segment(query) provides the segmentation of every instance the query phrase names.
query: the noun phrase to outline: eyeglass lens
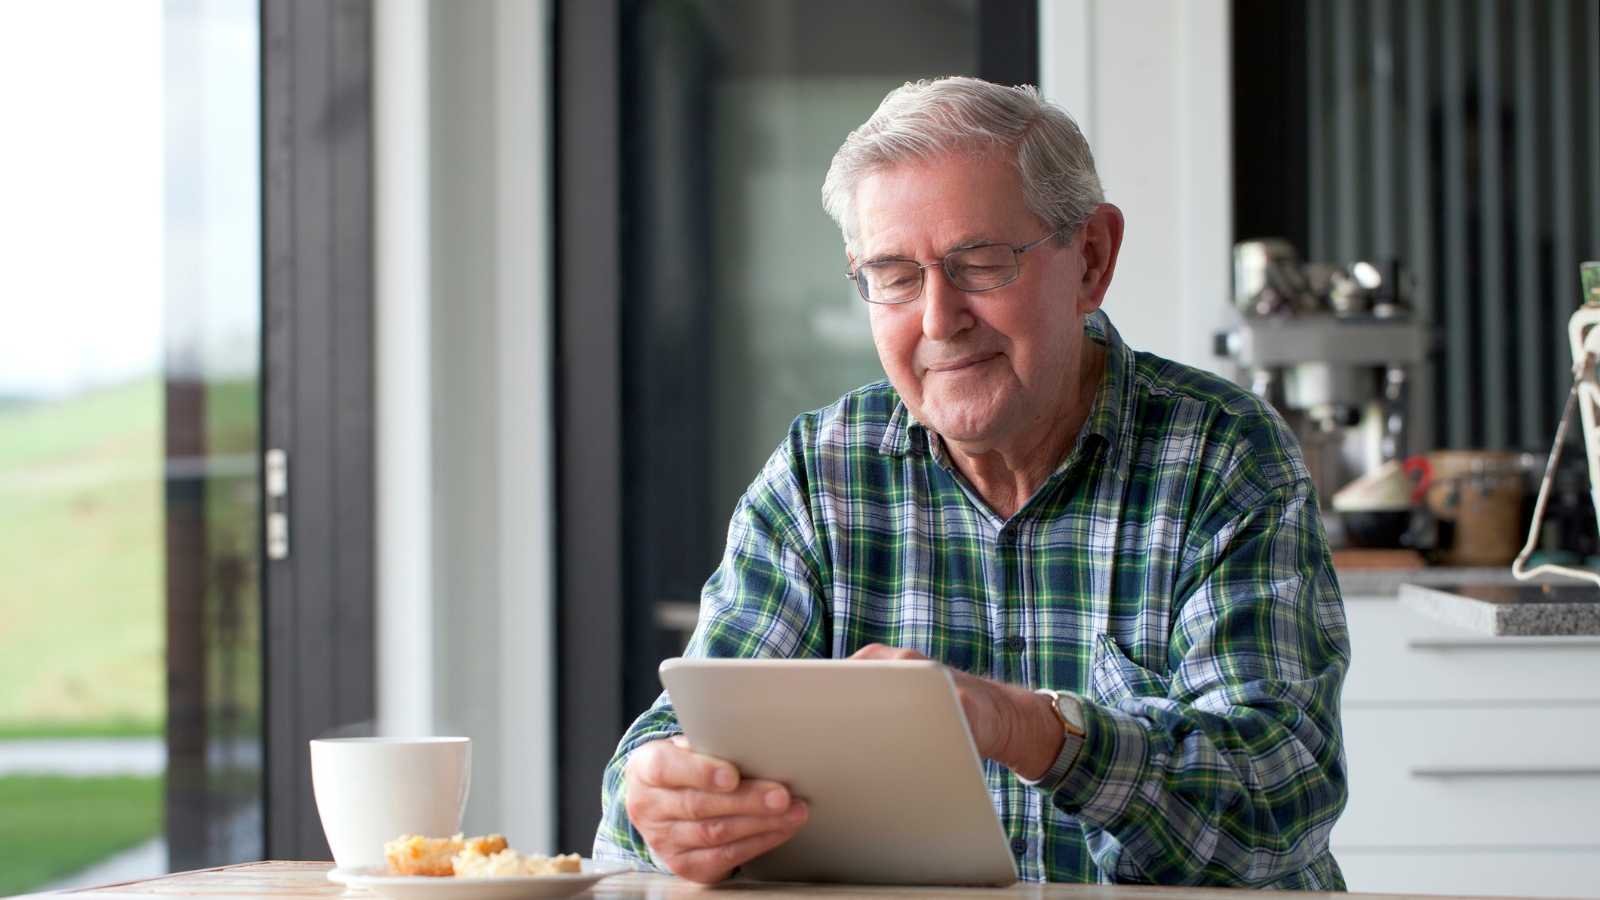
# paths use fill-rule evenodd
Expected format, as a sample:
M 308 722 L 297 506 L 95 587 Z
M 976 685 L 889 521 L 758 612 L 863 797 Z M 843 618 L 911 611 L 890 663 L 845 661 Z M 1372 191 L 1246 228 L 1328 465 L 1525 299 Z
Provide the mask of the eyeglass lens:
M 964 292 L 977 292 L 997 288 L 1015 279 L 1019 271 L 1015 249 L 1006 245 L 987 245 L 954 252 L 943 259 L 942 266 L 952 285 Z M 908 302 L 921 294 L 925 273 L 923 267 L 910 260 L 892 260 L 858 267 L 857 284 L 863 298 L 869 302 L 887 304 Z

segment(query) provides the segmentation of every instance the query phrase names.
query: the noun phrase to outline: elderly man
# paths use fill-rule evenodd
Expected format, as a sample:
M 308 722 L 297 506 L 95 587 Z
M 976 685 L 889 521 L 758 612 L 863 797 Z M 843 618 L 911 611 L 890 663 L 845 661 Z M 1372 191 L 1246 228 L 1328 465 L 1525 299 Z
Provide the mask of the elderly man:
M 952 667 L 993 798 L 1024 879 L 1343 888 L 1327 839 L 1346 797 L 1338 702 L 1348 658 L 1347 629 L 1311 482 L 1289 429 L 1261 399 L 1209 374 L 1127 348 L 1100 307 L 1115 268 L 1124 219 L 1103 197 L 1087 145 L 1071 119 L 1031 90 L 955 77 L 898 88 L 837 152 L 823 190 L 826 208 L 843 229 L 851 276 L 870 307 L 872 335 L 888 377 L 800 418 L 737 506 L 722 563 L 706 585 L 689 656 L 932 658 Z M 785 840 L 805 822 L 807 807 L 779 784 L 743 778 L 733 765 L 689 750 L 665 695 L 628 730 L 607 772 L 596 857 L 623 858 L 710 883 Z

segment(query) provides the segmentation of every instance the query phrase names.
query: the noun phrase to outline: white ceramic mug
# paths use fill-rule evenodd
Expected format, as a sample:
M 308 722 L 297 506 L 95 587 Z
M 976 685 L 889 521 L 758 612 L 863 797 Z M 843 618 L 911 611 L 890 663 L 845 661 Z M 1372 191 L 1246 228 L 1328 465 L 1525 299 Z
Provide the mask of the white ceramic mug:
M 469 737 L 436 737 L 432 738 L 351 738 L 311 740 L 310 748 L 313 789 L 324 832 L 338 867 L 345 868 L 386 864 L 382 845 L 402 834 L 447 838 L 458 831 L 470 787 L 471 753 Z

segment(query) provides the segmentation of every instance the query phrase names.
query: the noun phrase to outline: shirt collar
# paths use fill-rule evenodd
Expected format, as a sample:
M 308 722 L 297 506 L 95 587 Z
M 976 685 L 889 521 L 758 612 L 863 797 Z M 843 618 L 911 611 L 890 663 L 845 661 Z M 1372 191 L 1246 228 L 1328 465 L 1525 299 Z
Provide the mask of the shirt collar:
M 1078 439 L 1078 446 L 1083 446 L 1092 436 L 1098 436 L 1107 446 L 1108 461 L 1121 477 L 1126 478 L 1125 466 L 1129 455 L 1120 427 L 1121 422 L 1131 421 L 1133 397 L 1129 389 L 1134 375 L 1135 359 L 1102 309 L 1085 316 L 1085 333 L 1092 340 L 1106 347 L 1107 351 L 1103 376 L 1088 417 Z M 898 400 L 880 441 L 879 451 L 886 455 L 899 457 L 911 452 L 929 453 L 929 434 L 926 426 L 916 421 L 903 402 Z

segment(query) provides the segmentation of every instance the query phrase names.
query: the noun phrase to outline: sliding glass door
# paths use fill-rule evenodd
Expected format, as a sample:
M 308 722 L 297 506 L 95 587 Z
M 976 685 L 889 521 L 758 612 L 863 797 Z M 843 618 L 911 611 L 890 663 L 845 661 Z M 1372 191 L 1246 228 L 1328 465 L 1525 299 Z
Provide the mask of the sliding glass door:
M 257 490 L 260 302 L 259 31 L 255 0 L 112 0 L 96 2 L 0 4 L 0 114 L 9 125 L 0 152 L 0 821 L 26 823 L 0 846 L 0 895 L 260 858 L 260 574 Z

